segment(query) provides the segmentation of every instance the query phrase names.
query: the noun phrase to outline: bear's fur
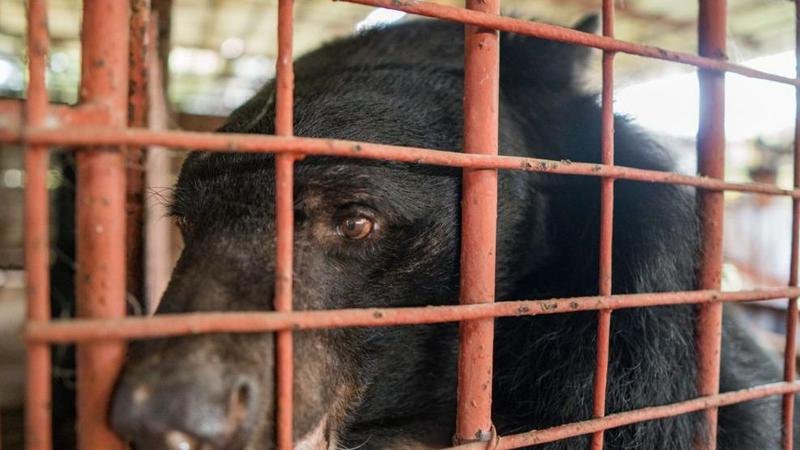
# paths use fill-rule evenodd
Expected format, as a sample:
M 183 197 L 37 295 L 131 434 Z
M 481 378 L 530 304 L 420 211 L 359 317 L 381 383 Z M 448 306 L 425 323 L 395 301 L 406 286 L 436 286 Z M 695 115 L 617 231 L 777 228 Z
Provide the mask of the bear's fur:
M 461 177 L 458 169 L 398 163 L 309 156 L 295 165 L 294 306 L 297 310 L 455 304 L 458 300 Z M 295 439 L 301 440 L 318 432 L 340 448 L 389 449 L 447 447 L 454 432 L 457 343 L 456 324 L 295 332 Z M 415 21 L 373 30 L 325 46 L 297 60 L 294 129 L 297 136 L 342 139 L 451 150 L 462 147 L 463 26 L 444 22 Z M 274 156 L 266 154 L 194 154 L 186 161 L 176 187 L 173 211 L 183 228 L 186 245 L 158 313 L 222 310 L 268 310 L 272 308 L 274 256 Z M 599 179 L 502 170 L 499 179 L 496 300 L 596 295 L 598 281 Z M 255 405 L 235 438 L 209 447 L 215 449 L 273 448 L 273 337 L 268 335 L 218 335 L 145 341 L 133 347 L 117 396 L 114 418 L 117 428 L 144 449 L 160 448 L 158 430 L 183 429 L 190 435 L 201 418 L 185 418 L 205 387 L 192 375 L 211 360 L 221 367 L 215 379 L 244 374 L 254 381 Z M 501 435 L 539 429 L 591 417 L 597 314 L 581 313 L 496 320 L 493 421 Z M 582 92 L 581 81 L 589 49 L 504 33 L 501 37 L 500 146 L 501 154 L 595 163 L 600 160 L 600 113 L 597 96 Z M 615 294 L 695 290 L 699 233 L 694 191 L 686 187 L 619 180 L 615 184 L 613 290 Z M 697 373 L 693 305 L 618 310 L 613 313 L 607 407 L 609 413 L 695 398 Z M 777 448 L 781 436 L 780 401 L 776 398 L 720 409 L 719 450 Z M 741 327 L 729 310 L 724 323 L 721 388 L 722 392 L 780 380 L 780 369 Z M 606 449 L 691 449 L 704 420 L 696 413 L 606 431 Z M 627 118 L 616 117 L 615 164 L 664 171 L 675 169 L 667 153 Z M 274 83 L 270 83 L 231 116 L 221 132 L 274 134 Z M 162 415 L 158 427 L 118 412 L 131 407 L 125 389 L 136 383 L 145 383 L 176 416 Z M 335 232 L 342 218 L 366 216 L 376 224 L 371 236 L 350 241 Z M 587 448 L 588 436 L 536 446 L 547 450 Z M 576 26 L 585 31 L 596 27 L 596 18 L 589 18 Z

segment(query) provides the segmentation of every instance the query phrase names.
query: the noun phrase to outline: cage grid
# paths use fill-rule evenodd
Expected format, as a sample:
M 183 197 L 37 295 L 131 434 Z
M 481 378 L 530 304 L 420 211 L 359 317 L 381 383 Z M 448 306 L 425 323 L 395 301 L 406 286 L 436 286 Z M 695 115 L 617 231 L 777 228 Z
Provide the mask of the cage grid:
M 792 449 L 794 398 L 800 387 L 795 377 L 800 209 L 800 122 L 795 129 L 793 190 L 760 183 L 724 182 L 724 76 L 726 72 L 792 85 L 800 100 L 800 78 L 786 78 L 728 62 L 725 56 L 726 0 L 700 0 L 699 16 L 699 55 L 675 52 L 615 39 L 613 0 L 602 0 L 603 32 L 600 36 L 542 23 L 500 16 L 500 0 L 467 0 L 465 9 L 414 0 L 343 0 L 465 24 L 464 153 L 339 140 L 293 137 L 292 0 L 279 0 L 276 99 L 276 136 L 146 130 L 139 114 L 146 103 L 144 89 L 128 91 L 129 81 L 142 81 L 143 60 L 128 60 L 129 47 L 142 49 L 147 38 L 149 0 L 85 0 L 83 17 L 81 103 L 73 108 L 48 104 L 44 80 L 48 40 L 46 0 L 28 1 L 29 82 L 26 101 L 0 100 L 0 142 L 25 145 L 25 265 L 27 276 L 28 316 L 24 334 L 27 343 L 26 450 L 51 450 L 50 344 L 72 342 L 79 344 L 78 429 L 80 450 L 126 448 L 107 426 L 105 416 L 113 382 L 122 364 L 126 339 L 219 332 L 276 332 L 276 447 L 281 450 L 292 449 L 292 332 L 301 329 L 460 322 L 457 419 L 454 449 L 510 449 L 591 434 L 591 449 L 602 449 L 605 429 L 702 410 L 711 426 L 696 440 L 698 449 L 716 449 L 716 414 L 721 406 L 777 395 L 783 395 L 783 449 Z M 296 160 L 316 155 L 385 160 L 463 168 L 461 287 L 460 305 L 413 308 L 377 308 L 292 312 L 293 166 Z M 125 149 L 139 149 L 151 144 L 185 150 L 267 152 L 276 154 L 276 262 L 274 312 L 219 312 L 125 318 Z M 498 169 L 601 177 L 600 255 L 597 296 L 494 302 L 494 262 Z M 504 31 L 602 49 L 602 164 L 498 156 L 499 31 Z M 597 310 L 598 329 L 593 419 L 504 436 L 497 435 L 491 423 L 491 382 L 494 317 L 565 313 Z M 614 181 L 620 179 L 695 186 L 702 205 L 703 253 L 697 291 L 613 295 L 610 288 Z M 700 69 L 701 109 L 698 139 L 698 176 L 614 166 L 613 101 L 614 55 L 619 52 L 691 65 Z M 678 304 L 698 304 L 698 398 L 607 415 L 605 405 L 610 320 L 615 309 Z M 786 286 L 734 292 L 721 292 L 723 194 L 726 190 L 791 197 L 793 205 L 791 275 Z M 762 300 L 789 297 L 783 381 L 727 393 L 719 393 L 719 365 L 722 303 Z M 76 148 L 81 200 L 78 204 L 78 306 L 81 319 L 50 320 L 46 173 L 50 146 Z M 800 0 L 794 3 L 800 20 Z M 795 41 L 800 52 L 800 32 Z

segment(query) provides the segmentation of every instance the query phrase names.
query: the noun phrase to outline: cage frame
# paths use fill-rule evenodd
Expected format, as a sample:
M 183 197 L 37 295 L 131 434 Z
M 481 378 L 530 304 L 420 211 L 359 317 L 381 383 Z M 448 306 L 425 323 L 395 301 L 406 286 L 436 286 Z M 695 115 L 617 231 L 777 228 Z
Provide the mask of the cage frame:
M 79 344 L 78 433 L 80 450 L 126 448 L 104 421 L 114 379 L 123 362 L 125 341 L 138 338 L 220 332 L 276 332 L 276 445 L 279 450 L 292 449 L 292 332 L 302 329 L 453 322 L 460 322 L 458 409 L 454 449 L 509 449 L 590 434 L 592 450 L 602 449 L 605 429 L 702 410 L 710 427 L 697 440 L 697 449 L 715 450 L 717 410 L 722 406 L 781 394 L 784 449 L 793 449 L 794 396 L 800 389 L 796 376 L 796 345 L 800 219 L 800 77 L 788 78 L 731 63 L 725 58 L 726 0 L 699 0 L 699 54 L 677 52 L 615 39 L 613 0 L 602 0 L 603 35 L 595 35 L 553 25 L 500 16 L 500 0 L 467 0 L 464 8 L 413 0 L 341 0 L 465 24 L 465 91 L 464 153 L 338 140 L 293 137 L 292 0 L 278 0 L 276 100 L 276 136 L 147 130 L 142 119 L 145 89 L 128 91 L 128 82 L 142 82 L 142 61 L 128 60 L 129 48 L 145 48 L 150 0 L 85 0 L 80 105 L 69 107 L 49 104 L 44 79 L 48 41 L 46 0 L 28 0 L 29 82 L 25 101 L 0 99 L 0 142 L 25 146 L 25 258 L 28 310 L 24 335 L 27 347 L 26 450 L 51 450 L 50 344 L 73 342 Z M 462 223 L 461 295 L 459 305 L 418 308 L 379 308 L 292 312 L 293 170 L 295 161 L 313 155 L 388 160 L 462 168 L 464 205 Z M 126 150 L 158 145 L 185 150 L 267 152 L 276 154 L 276 242 L 275 311 L 197 313 L 139 318 L 125 316 L 125 208 Z M 498 169 L 599 177 L 601 202 L 598 292 L 596 296 L 539 300 L 494 301 L 494 259 Z M 498 155 L 499 30 L 602 49 L 602 162 L 595 164 Z M 598 330 L 592 419 L 499 437 L 491 423 L 491 384 L 494 317 L 568 313 L 578 311 L 597 311 Z M 694 186 L 701 201 L 703 250 L 697 291 L 616 295 L 611 292 L 614 183 L 618 179 Z M 613 119 L 614 57 L 618 52 L 698 67 L 701 92 L 697 177 L 614 165 Z M 610 327 L 614 309 L 674 304 L 698 304 L 698 398 L 607 415 L 605 409 Z M 793 189 L 758 183 L 725 182 L 724 77 L 728 72 L 796 87 Z M 789 279 L 784 287 L 731 292 L 721 292 L 723 195 L 727 190 L 792 198 L 792 242 Z M 722 303 L 774 299 L 789 298 L 783 381 L 720 394 L 719 390 Z M 51 320 L 49 306 L 49 263 L 46 176 L 50 146 L 76 149 L 81 192 L 90 201 L 78 203 L 79 319 Z M 800 62 L 800 26 L 796 32 L 796 54 Z M 800 0 L 795 0 L 796 23 L 800 22 Z

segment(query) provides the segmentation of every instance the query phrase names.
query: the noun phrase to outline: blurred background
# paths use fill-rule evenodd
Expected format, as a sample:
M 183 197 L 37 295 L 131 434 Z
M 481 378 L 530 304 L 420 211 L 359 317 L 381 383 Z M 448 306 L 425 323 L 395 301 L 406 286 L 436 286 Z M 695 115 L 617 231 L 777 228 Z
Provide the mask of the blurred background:
M 159 12 L 160 33 L 158 44 L 163 63 L 150 73 L 151 127 L 213 131 L 230 111 L 250 97 L 274 72 L 276 48 L 276 0 L 153 0 Z M 761 181 L 791 188 L 791 154 L 795 107 L 792 87 L 727 75 L 727 178 L 731 181 Z M 22 242 L 23 187 L 25 180 L 20 149 L 6 146 L 0 149 L 0 402 L 4 449 L 20 448 L 19 414 L 22 398 L 24 352 L 18 335 L 24 314 L 24 288 Z M 696 74 L 690 67 L 622 55 L 617 55 L 615 111 L 629 115 L 660 138 L 678 160 L 681 172 L 693 174 L 695 170 L 695 137 L 698 119 L 698 92 Z M 791 204 L 788 199 L 750 194 L 726 193 L 725 290 L 786 285 L 789 274 Z M 733 62 L 794 78 L 794 6 L 786 0 L 728 0 L 728 55 Z M 181 242 L 162 208 L 184 153 L 152 148 L 146 163 L 145 234 L 149 237 L 144 259 L 147 286 L 140 292 L 131 293 L 131 308 L 146 309 L 162 292 Z M 693 0 L 618 0 L 617 5 L 617 38 L 687 52 L 696 52 L 697 2 Z M 73 310 L 72 276 L 74 264 L 72 204 L 75 186 L 69 153 L 55 151 L 48 179 L 52 202 L 53 308 L 56 315 L 69 316 Z M 295 52 L 299 55 L 337 37 L 350 35 L 363 29 L 408 19 L 403 13 L 326 0 L 300 0 L 295 7 Z M 52 0 L 48 1 L 51 44 L 46 81 L 52 103 L 73 104 L 78 100 L 81 0 Z M 23 98 L 26 84 L 25 7 L 24 0 L 0 0 L 0 98 Z M 504 0 L 505 13 L 569 26 L 587 14 L 600 11 L 600 0 Z M 782 351 L 786 301 L 778 300 L 748 304 L 747 313 L 765 343 L 777 352 Z M 55 349 L 55 374 L 68 389 L 73 375 L 69 361 L 69 348 Z M 586 77 L 587 90 L 599 88 L 599 51 Z M 461 4 L 451 0 L 438 0 L 446 4 Z

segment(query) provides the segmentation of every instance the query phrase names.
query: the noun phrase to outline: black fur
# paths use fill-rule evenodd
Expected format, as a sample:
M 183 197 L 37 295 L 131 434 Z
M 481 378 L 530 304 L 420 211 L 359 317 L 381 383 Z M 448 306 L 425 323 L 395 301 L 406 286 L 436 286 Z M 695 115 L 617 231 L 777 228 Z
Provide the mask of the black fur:
M 295 309 L 451 304 L 458 301 L 460 171 L 454 169 L 384 162 L 308 157 L 296 165 Z M 462 148 L 463 28 L 446 22 L 418 21 L 371 31 L 326 46 L 296 61 L 295 131 L 298 136 L 335 138 L 452 150 Z M 296 333 L 296 438 L 308 433 L 324 411 L 337 410 L 333 428 L 341 446 L 374 449 L 447 445 L 453 433 L 455 402 L 456 325 L 437 325 Z M 271 155 L 195 154 L 185 163 L 176 190 L 174 213 L 184 226 L 186 246 L 159 312 L 270 309 L 273 291 L 274 163 Z M 497 300 L 528 299 L 597 294 L 598 265 L 599 180 L 504 170 L 499 181 Z M 497 320 L 493 417 L 500 434 L 515 433 L 590 418 L 597 315 L 585 313 Z M 596 96 L 582 93 L 580 81 L 588 49 L 503 33 L 501 46 L 500 145 L 502 154 L 599 163 L 600 114 Z M 615 199 L 613 293 L 680 291 L 694 289 L 699 234 L 694 194 L 689 188 L 618 180 Z M 619 310 L 613 314 L 608 394 L 608 413 L 685 400 L 695 396 L 696 362 L 693 306 Z M 242 449 L 246 440 L 259 448 L 272 448 L 272 341 L 269 335 L 172 339 L 145 342 L 132 351 L 122 385 L 195 367 L 197 347 L 216 355 L 233 371 L 255 374 L 261 386 L 260 423 L 250 425 L 247 438 L 225 448 Z M 772 400 L 721 409 L 719 450 L 777 448 L 780 437 L 780 401 Z M 722 375 L 723 392 L 781 379 L 777 366 L 741 329 L 733 314 L 726 312 Z M 703 421 L 698 413 L 610 430 L 606 434 L 606 449 L 691 449 Z M 667 153 L 627 119 L 616 118 L 616 164 L 658 170 L 674 169 Z M 274 88 L 272 82 L 232 115 L 221 131 L 273 134 Z M 354 211 L 369 215 L 381 226 L 368 240 L 350 242 L 330 233 L 338 218 Z M 539 446 L 543 449 L 584 449 L 588 440 L 584 437 Z M 594 27 L 591 19 L 580 28 Z

